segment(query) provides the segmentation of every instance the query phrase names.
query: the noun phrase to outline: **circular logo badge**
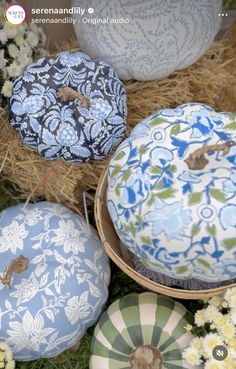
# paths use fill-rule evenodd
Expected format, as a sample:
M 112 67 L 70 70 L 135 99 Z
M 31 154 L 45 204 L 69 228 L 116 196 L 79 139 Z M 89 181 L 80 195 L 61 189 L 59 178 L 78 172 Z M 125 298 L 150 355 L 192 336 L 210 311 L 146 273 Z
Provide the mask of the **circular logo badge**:
M 4 18 L 7 23 L 13 26 L 17 26 L 23 24 L 27 19 L 28 15 L 25 6 L 18 3 L 12 3 L 5 9 L 4 14 Z
M 212 355 L 214 359 L 218 361 L 222 361 L 226 359 L 228 355 L 228 351 L 226 347 L 222 345 L 219 345 L 215 346 L 212 352 Z

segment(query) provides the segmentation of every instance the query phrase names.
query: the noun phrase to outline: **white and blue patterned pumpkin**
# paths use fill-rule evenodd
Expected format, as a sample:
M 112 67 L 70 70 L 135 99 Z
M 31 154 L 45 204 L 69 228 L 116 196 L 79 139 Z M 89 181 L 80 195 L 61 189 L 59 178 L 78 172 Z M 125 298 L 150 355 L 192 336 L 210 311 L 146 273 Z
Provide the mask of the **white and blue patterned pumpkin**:
M 193 278 L 208 282 L 219 282 L 236 278 L 236 160 L 236 116 L 229 113 L 218 113 L 208 106 L 201 104 L 191 103 L 180 106 L 175 109 L 164 109 L 142 121 L 135 127 L 129 138 L 122 143 L 113 156 L 109 165 L 107 202 L 109 211 L 118 235 L 126 247 L 140 259 L 148 268 L 168 276 L 180 279 Z
M 133 293 L 125 296 L 114 302 L 102 316 L 95 329 L 91 347 L 90 369 L 181 369 L 201 369 L 202 365 L 196 366 L 192 366 L 182 359 L 183 350 L 187 347 L 192 338 L 192 334 L 186 331 L 185 327 L 193 321 L 193 316 L 183 305 L 170 298 L 152 293 L 148 292 L 140 294 Z
M 28 260 L 28 267 L 19 274 L 13 273 L 11 280 L 11 289 L 6 285 L 0 283 L 0 339 L 8 343 L 13 351 L 15 359 L 24 361 L 36 359 L 40 357 L 54 357 L 77 343 L 84 334 L 87 328 L 96 322 L 102 310 L 107 298 L 110 273 L 108 258 L 102 248 L 96 232 L 88 227 L 85 221 L 79 216 L 63 206 L 46 202 L 41 202 L 36 204 L 20 205 L 6 209 L 0 215 L 0 282 L 6 277 L 6 269 L 22 255 Z
M 100 58 L 113 66 L 116 70 L 120 78 L 125 79 L 149 80 L 162 78 L 177 70 L 185 68 L 189 66 L 202 56 L 213 41 L 221 25 L 221 17 L 217 14 L 221 13 L 222 5 L 222 0 L 193 0 L 189 1 L 185 0 L 72 0 L 72 5 L 81 7 L 86 9 L 93 8 L 95 13 L 76 16 L 76 21 L 74 28 L 82 50 L 88 53 L 91 57 Z
M 28 146 L 38 151 L 40 155 L 49 160 L 62 158 L 70 162 L 85 162 L 91 159 L 99 160 L 108 154 L 112 147 L 118 145 L 121 141 L 126 128 L 126 120 L 127 111 L 125 90 L 112 67 L 100 61 L 92 60 L 85 54 L 81 52 L 61 52 L 56 59 L 42 58 L 35 63 L 28 66 L 21 77 L 14 82 L 13 89 L 13 94 L 10 100 L 10 110 L 9 119 L 11 124 L 19 133 L 24 143 Z

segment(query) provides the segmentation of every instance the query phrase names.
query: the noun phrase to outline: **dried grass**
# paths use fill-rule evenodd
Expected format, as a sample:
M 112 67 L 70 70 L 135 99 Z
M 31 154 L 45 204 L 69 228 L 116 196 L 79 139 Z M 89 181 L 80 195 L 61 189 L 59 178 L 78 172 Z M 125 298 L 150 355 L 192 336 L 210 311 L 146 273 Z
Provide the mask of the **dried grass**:
M 180 104 L 188 102 L 199 102 L 206 103 L 219 111 L 229 111 L 236 112 L 236 21 L 223 39 L 216 41 L 202 58 L 189 68 L 174 73 L 166 79 L 142 82 L 132 80 L 124 83 L 127 91 L 128 99 L 128 131 L 142 119 L 160 108 L 175 107 Z M 63 161 L 46 161 L 34 151 L 24 146 L 18 135 L 11 127 L 7 118 L 7 110 L 1 114 L 0 121 L 1 126 L 0 133 L 0 166 L 1 178 L 13 182 L 20 190 L 20 199 L 30 201 L 34 201 L 44 198 L 50 201 L 61 203 L 79 212 L 84 213 L 82 191 L 95 190 L 102 171 L 107 165 L 109 158 L 99 161 L 93 161 L 83 164 L 70 164 Z M 72 45 L 67 45 L 66 49 L 73 49 Z

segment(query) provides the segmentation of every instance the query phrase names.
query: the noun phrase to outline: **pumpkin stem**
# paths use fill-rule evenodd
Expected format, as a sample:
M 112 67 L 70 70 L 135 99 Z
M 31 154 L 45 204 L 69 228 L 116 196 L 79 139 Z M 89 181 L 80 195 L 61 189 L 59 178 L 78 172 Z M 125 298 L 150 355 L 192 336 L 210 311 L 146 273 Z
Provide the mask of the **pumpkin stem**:
M 154 347 L 150 345 L 143 345 L 145 346 L 138 347 L 132 354 L 130 358 L 130 362 L 131 366 L 132 369 L 161 369 L 162 367 L 162 358 L 160 353 L 159 350 Z
M 21 255 L 15 259 L 12 260 L 9 266 L 8 266 L 3 274 L 3 277 L 0 277 L 0 283 L 9 287 L 11 287 L 12 277 L 14 271 L 17 275 L 18 274 L 24 271 L 28 268 L 28 259 L 26 258 L 22 255 Z
M 74 99 L 78 100 L 81 103 L 81 107 L 89 107 L 90 103 L 90 99 L 88 97 L 84 96 L 83 97 L 80 93 L 69 87 L 63 87 L 59 89 L 58 93 L 58 97 L 63 101 L 65 101 Z
M 191 154 L 190 154 L 188 158 L 184 160 L 186 163 L 189 169 L 194 170 L 200 170 L 205 168 L 205 167 L 208 163 L 209 162 L 204 155 L 206 153 L 213 151 L 223 151 L 223 156 L 227 154 L 232 146 L 236 146 L 236 142 L 232 141 L 228 141 L 222 144 L 217 144 L 213 145 L 205 146 L 196 150 L 196 151 Z

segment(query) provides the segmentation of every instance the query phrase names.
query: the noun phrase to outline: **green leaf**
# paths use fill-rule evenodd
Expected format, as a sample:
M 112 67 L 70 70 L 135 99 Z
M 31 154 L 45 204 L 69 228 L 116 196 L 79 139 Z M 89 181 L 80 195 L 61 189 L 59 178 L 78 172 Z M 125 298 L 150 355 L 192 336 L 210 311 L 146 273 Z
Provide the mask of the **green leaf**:
M 221 191 L 218 189 L 211 189 L 210 192 L 211 196 L 217 200 L 224 203 L 226 202 L 225 194 Z
M 131 175 L 131 173 L 132 173 L 130 168 L 128 169 L 124 172 L 124 173 L 122 177 L 122 180 L 128 180 Z
M 146 237 L 142 236 L 141 239 L 142 242 L 147 245 L 152 246 L 152 242 L 150 238 L 151 237 Z
M 149 200 L 148 201 L 148 206 L 150 207 L 154 204 L 155 198 L 154 194 L 152 193 Z
M 196 204 L 200 202 L 202 198 L 202 192 L 194 192 L 196 193 L 191 193 L 189 196 L 189 205 L 191 205 Z
M 122 151 L 118 153 L 114 158 L 115 161 L 121 160 L 125 155 L 125 153 L 126 152 Z
M 199 228 L 196 224 L 193 224 L 191 231 L 191 234 L 194 236 L 198 234 L 200 230 L 200 226 Z
M 115 190 L 116 195 L 119 196 L 120 196 L 120 189 L 117 187 Z
M 224 129 L 236 130 L 236 121 L 234 121 L 224 126 Z
M 213 224 L 212 226 L 208 226 L 207 228 L 207 232 L 212 236 L 215 236 L 216 234 L 216 226 Z
M 148 123 L 150 127 L 153 127 L 161 124 L 167 122 L 162 118 L 157 118 Z
M 160 190 L 164 189 L 163 188 L 163 181 L 162 180 L 156 183 L 158 184 L 155 185 L 155 189 Z
M 170 136 L 174 136 L 178 134 L 180 130 L 180 124 L 177 124 L 173 125 L 170 132 Z
M 169 169 L 169 170 L 171 173 L 175 173 L 177 169 L 178 168 L 174 165 L 171 165 Z
M 120 171 L 121 170 L 121 166 L 117 165 L 118 166 L 115 166 L 111 173 L 111 177 L 113 177 L 117 175 Z
M 141 154 L 145 154 L 148 150 L 147 146 L 146 148 L 144 144 L 142 144 L 139 149 L 139 153 Z
M 228 250 L 230 250 L 236 246 L 236 238 L 231 238 L 227 239 L 224 239 L 223 241 L 224 247 Z
M 136 229 L 133 223 L 131 222 L 130 221 L 129 227 L 130 233 L 131 233 L 134 238 L 136 234 Z
M 198 260 L 197 258 L 197 262 L 203 266 L 208 269 L 210 269 L 210 264 L 206 261 L 203 259 L 199 258 Z
M 161 199 L 166 199 L 173 196 L 176 191 L 176 190 L 172 188 L 168 188 L 167 190 L 157 193 L 157 196 Z
M 186 266 L 181 266 L 176 268 L 177 273 L 183 274 L 184 273 L 187 271 L 188 271 L 188 267 Z
M 135 215 L 136 220 L 140 225 L 143 221 L 143 218 L 141 216 L 137 215 Z
M 153 174 L 161 175 L 160 174 L 162 173 L 162 169 L 159 167 L 151 166 L 153 167 L 150 167 L 149 171 Z

